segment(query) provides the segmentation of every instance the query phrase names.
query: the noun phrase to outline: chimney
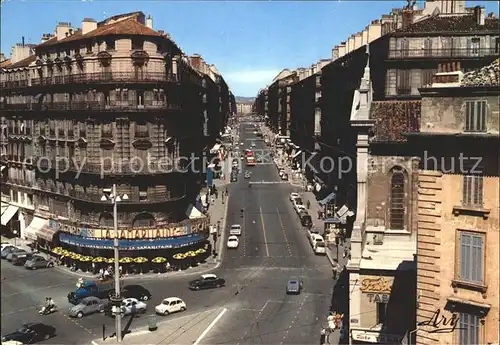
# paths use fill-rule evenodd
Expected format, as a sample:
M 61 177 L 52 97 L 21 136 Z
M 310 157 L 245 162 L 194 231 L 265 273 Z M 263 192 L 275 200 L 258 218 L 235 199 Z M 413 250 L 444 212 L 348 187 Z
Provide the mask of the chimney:
M 22 45 L 24 48 L 25 44 L 25 38 L 26 37 L 22 36 Z
M 414 11 L 410 9 L 407 10 L 405 9 L 402 14 L 402 29 L 404 30 L 408 28 L 413 22 L 414 16 Z
M 474 13 L 475 19 L 478 25 L 483 26 L 484 26 L 485 22 L 485 8 L 480 6 L 476 6 L 474 9 Z
M 158 30 L 157 32 L 162 35 L 164 35 L 164 30 Z
M 152 15 L 148 15 L 146 22 L 146 26 L 151 29 L 153 29 L 153 20 L 151 16 Z
M 56 36 L 58 41 L 63 39 L 67 37 L 67 32 L 68 34 L 70 27 L 71 29 L 71 23 L 65 22 L 59 22 L 57 26 L 56 27 Z
M 97 29 L 97 23 L 94 19 L 90 18 L 84 18 L 82 22 L 82 35 L 84 35 L 96 29 Z
M 39 43 L 43 43 L 48 41 L 49 40 L 55 36 L 49 33 L 46 33 L 42 35 L 41 42 Z
M 201 56 L 198 54 L 193 54 L 190 58 L 191 66 L 196 69 L 199 70 L 200 70 L 201 66 Z

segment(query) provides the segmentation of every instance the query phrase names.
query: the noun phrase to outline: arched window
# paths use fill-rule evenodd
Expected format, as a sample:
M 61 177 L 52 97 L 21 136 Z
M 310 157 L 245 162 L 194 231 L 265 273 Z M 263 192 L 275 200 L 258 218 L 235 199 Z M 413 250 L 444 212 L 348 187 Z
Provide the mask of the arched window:
M 106 227 L 113 227 L 113 215 L 109 213 L 102 213 L 100 218 L 99 221 L 100 225 Z
M 391 178 L 391 188 L 390 211 L 390 229 L 395 230 L 404 230 L 405 222 L 405 178 L 403 170 L 393 170 Z
M 154 216 L 148 213 L 140 213 L 134 218 L 133 225 L 134 228 L 147 227 L 151 227 L 155 226 L 156 222 Z

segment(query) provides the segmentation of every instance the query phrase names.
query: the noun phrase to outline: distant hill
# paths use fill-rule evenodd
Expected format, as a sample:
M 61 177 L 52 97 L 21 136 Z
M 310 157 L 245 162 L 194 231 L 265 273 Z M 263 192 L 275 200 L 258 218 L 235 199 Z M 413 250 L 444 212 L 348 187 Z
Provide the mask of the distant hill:
M 236 103 L 240 103 L 253 104 L 255 100 L 255 97 L 249 97 L 235 96 L 235 99 Z

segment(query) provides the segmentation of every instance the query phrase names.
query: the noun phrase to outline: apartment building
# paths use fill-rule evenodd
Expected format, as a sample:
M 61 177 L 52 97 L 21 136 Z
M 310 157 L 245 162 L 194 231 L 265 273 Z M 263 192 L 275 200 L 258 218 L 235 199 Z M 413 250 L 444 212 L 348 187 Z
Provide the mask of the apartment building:
M 498 146 L 500 119 L 498 99 L 498 89 L 500 77 L 500 59 L 491 64 L 465 74 L 460 71 L 459 63 L 443 66 L 433 78 L 432 84 L 420 89 L 422 100 L 420 131 L 409 134 L 409 141 L 420 150 L 420 170 L 418 176 L 418 209 L 415 217 L 418 224 L 417 273 L 418 303 L 416 331 L 416 344 L 499 344 L 500 291 L 500 226 L 499 213 L 500 187 L 498 169 L 500 151 Z M 446 325 L 433 322 L 442 318 L 451 321 Z
M 33 47 L 34 54 L 23 59 L 3 66 L 0 75 L 2 87 L 1 119 L 2 125 L 2 175 L 5 193 L 10 195 L 10 212 L 2 214 L 2 225 L 18 218 L 20 237 L 50 244 L 60 242 L 85 250 L 90 240 L 104 239 L 103 249 L 110 249 L 113 224 L 112 203 L 109 198 L 112 185 L 116 183 L 118 195 L 127 195 L 118 207 L 118 226 L 121 238 L 130 240 L 154 238 L 160 240 L 159 248 L 170 248 L 203 241 L 207 235 L 208 219 L 199 219 L 186 224 L 186 210 L 198 192 L 197 182 L 203 178 L 201 160 L 189 162 L 178 158 L 201 156 L 203 149 L 211 144 L 225 124 L 233 106 L 229 104 L 232 96 L 221 76 L 212 68 L 210 73 L 199 70 L 200 66 L 186 57 L 167 33 L 153 29 L 153 20 L 139 11 L 108 18 L 100 22 L 86 18 L 79 29 L 68 23 L 58 23 L 54 34 L 44 34 L 41 43 Z M 215 81 L 213 86 L 207 85 L 207 76 Z

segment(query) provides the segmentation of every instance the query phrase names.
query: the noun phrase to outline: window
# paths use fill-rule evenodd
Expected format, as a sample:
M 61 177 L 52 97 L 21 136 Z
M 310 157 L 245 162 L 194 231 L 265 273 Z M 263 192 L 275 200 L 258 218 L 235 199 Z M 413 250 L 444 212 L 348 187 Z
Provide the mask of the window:
M 484 250 L 484 239 L 482 234 L 462 231 L 459 231 L 459 243 L 460 247 L 459 252 L 459 273 L 458 280 L 463 281 L 481 284 L 483 283 L 483 272 Z
M 472 207 L 483 207 L 483 177 L 479 175 L 467 175 L 463 177 L 463 188 L 462 192 L 463 194 L 463 198 L 462 202 L 463 206 Z
M 424 41 L 424 56 L 432 56 L 432 39 L 430 38 L 426 38 Z
M 115 41 L 113 40 L 107 40 L 106 43 L 106 50 L 115 50 Z
M 132 50 L 143 50 L 144 41 L 142 39 L 138 38 L 133 38 L 132 41 Z
M 379 302 L 377 304 L 377 324 L 384 324 L 386 321 L 386 315 L 387 307 L 387 303 L 383 303 Z
M 495 54 L 500 54 L 500 38 L 498 37 L 496 37 L 495 40 Z
M 147 201 L 148 199 L 147 187 L 140 187 L 139 194 L 139 201 Z
M 391 183 L 390 218 L 390 229 L 395 230 L 404 230 L 404 222 L 405 204 L 404 206 L 405 198 L 405 177 L 403 171 L 396 170 L 392 172 Z
M 133 223 L 133 227 L 150 227 L 155 226 L 155 221 L 154 216 L 148 213 L 142 213 L 138 215 L 134 219 Z
M 429 85 L 431 85 L 433 81 L 432 79 L 433 77 L 437 72 L 436 70 L 432 69 L 423 69 L 421 73 L 422 86 Z
M 467 132 L 486 132 L 486 112 L 487 108 L 486 101 L 465 101 L 465 126 L 464 130 Z
M 107 213 L 103 213 L 100 218 L 99 222 L 101 226 L 108 227 L 112 227 L 114 222 L 113 221 L 113 217 L 111 214 Z
M 409 54 L 409 41 L 406 39 L 402 39 L 401 44 L 401 56 L 403 57 L 407 57 Z
M 410 81 L 411 75 L 411 71 L 409 70 L 397 70 L 397 87 L 396 91 L 398 95 L 409 95 L 411 92 L 411 85 Z
M 480 39 L 477 37 L 470 39 L 470 48 L 469 53 L 470 51 L 470 56 L 479 56 L 480 52 Z
M 466 313 L 460 313 L 459 330 L 459 345 L 471 345 L 480 344 L 479 333 L 480 318 L 474 315 Z

